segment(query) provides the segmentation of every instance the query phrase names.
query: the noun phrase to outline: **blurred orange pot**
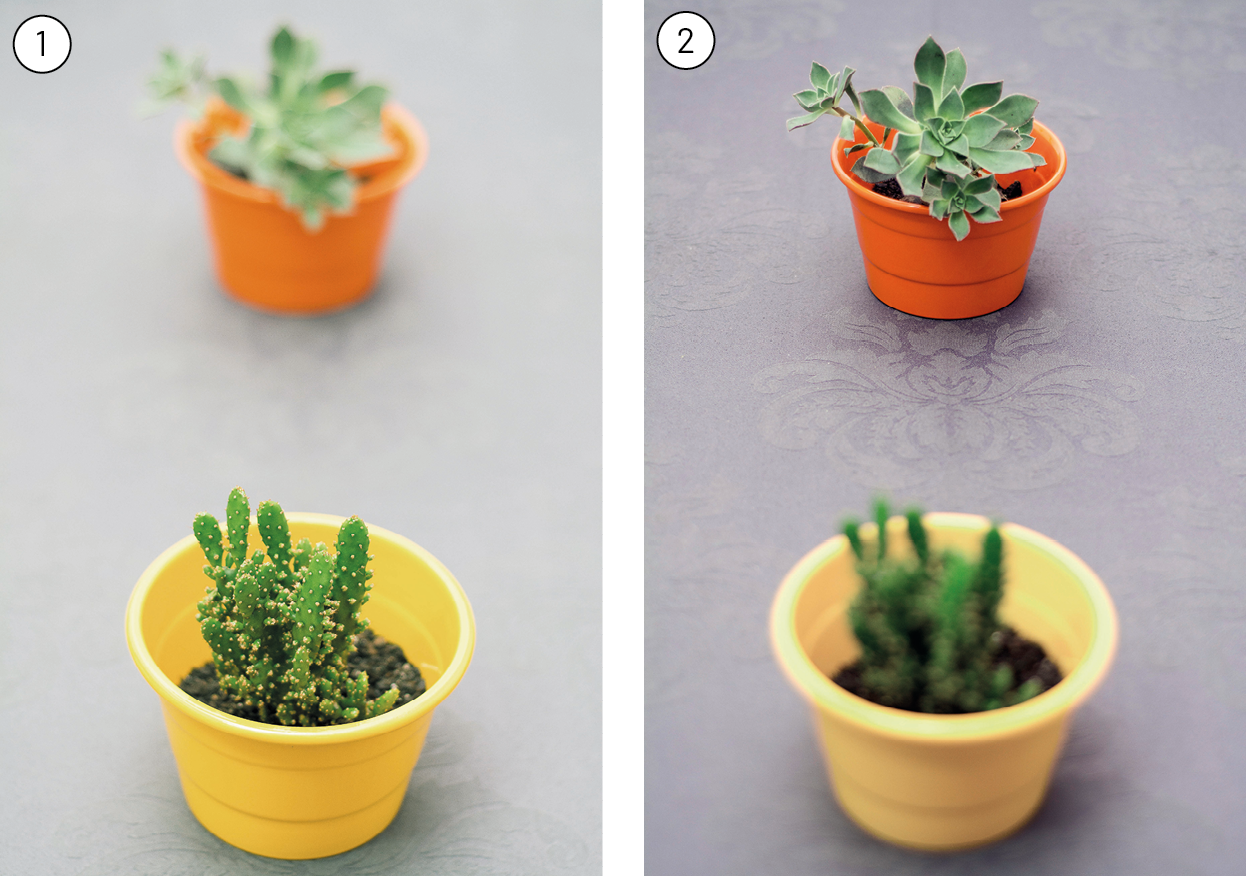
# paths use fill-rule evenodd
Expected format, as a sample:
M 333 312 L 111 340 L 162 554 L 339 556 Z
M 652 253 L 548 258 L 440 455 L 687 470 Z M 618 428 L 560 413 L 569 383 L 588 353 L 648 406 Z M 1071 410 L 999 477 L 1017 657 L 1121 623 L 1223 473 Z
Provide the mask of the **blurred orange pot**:
M 958 243 L 946 222 L 931 218 L 927 207 L 879 195 L 849 171 L 863 152 L 845 156 L 846 141 L 836 139 L 831 152 L 833 170 L 848 189 L 869 287 L 881 302 L 907 313 L 928 318 L 953 319 L 980 316 L 1001 309 L 1016 299 L 1022 290 L 1048 196 L 1063 177 L 1066 167 L 1065 149 L 1053 133 L 1036 120 L 1031 133 L 1037 140 L 1029 151 L 1043 155 L 1047 163 L 1043 167 L 995 177 L 1004 188 L 1019 179 L 1025 194 L 1001 204 L 1001 222 L 982 224 L 970 220 L 970 235 Z M 883 134 L 883 127 L 870 122 L 869 127 L 877 138 Z M 858 128 L 855 142 L 867 142 Z
M 382 116 L 384 136 L 395 145 L 395 156 L 350 168 L 363 183 L 356 188 L 354 210 L 346 215 L 329 215 L 319 232 L 307 232 L 296 213 L 286 208 L 276 192 L 253 185 L 216 165 L 206 155 L 224 133 L 240 134 L 248 128 L 245 117 L 221 103 L 215 103 L 198 122 L 182 121 L 175 131 L 175 149 L 180 162 L 202 187 L 216 270 L 221 283 L 234 298 L 259 309 L 284 313 L 317 314 L 355 305 L 369 293 L 378 274 L 395 198 L 399 190 L 421 170 L 428 153 L 427 137 L 418 120 L 395 104 L 383 108 Z

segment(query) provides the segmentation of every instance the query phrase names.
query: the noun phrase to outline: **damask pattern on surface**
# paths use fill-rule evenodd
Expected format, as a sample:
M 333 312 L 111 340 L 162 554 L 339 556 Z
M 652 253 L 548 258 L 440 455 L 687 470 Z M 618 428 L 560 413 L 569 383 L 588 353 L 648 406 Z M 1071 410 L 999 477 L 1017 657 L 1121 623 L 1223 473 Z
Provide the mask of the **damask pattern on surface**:
M 1106 457 L 1128 454 L 1139 442 L 1139 422 L 1127 404 L 1141 396 L 1141 386 L 1132 376 L 1082 362 L 1052 346 L 1060 337 L 1066 322 L 1049 310 L 1018 325 L 999 313 L 970 322 L 929 322 L 894 312 L 882 317 L 862 317 L 845 310 L 831 320 L 837 340 L 827 352 L 765 369 L 753 378 L 756 390 L 775 397 L 759 415 L 764 439 L 783 449 L 803 450 L 819 446 L 863 484 L 878 489 L 928 492 L 943 484 L 974 485 L 992 489 L 1023 490 L 1052 486 L 1070 476 L 1083 454 Z
M 1113 589 L 1121 619 L 1122 636 L 1127 644 L 1139 643 L 1136 653 L 1152 671 L 1199 671 L 1199 679 L 1221 703 L 1246 713 L 1246 595 L 1236 570 L 1246 567 L 1246 506 L 1236 500 L 1226 504 L 1196 486 L 1183 484 L 1158 491 L 1142 488 L 1139 495 L 1127 497 L 1132 508 L 1146 514 L 1159 524 L 1161 533 L 1147 550 L 1131 555 L 1118 577 L 1127 577 L 1133 586 Z M 1217 467 L 1230 480 L 1246 487 L 1246 473 L 1241 456 L 1217 460 Z
M 717 172 L 723 153 L 722 147 L 695 144 L 683 133 L 666 133 L 647 137 L 645 278 L 649 319 L 660 326 L 677 322 L 681 311 L 709 310 L 736 304 L 764 284 L 788 285 L 800 282 L 818 269 L 817 243 L 829 234 L 822 215 L 791 210 L 766 193 L 772 177 L 758 168 L 733 175 Z
M 685 648 L 695 642 L 714 649 L 700 654 L 708 663 L 768 663 L 772 658 L 763 633 L 766 599 L 741 598 L 741 593 L 768 593 L 775 584 L 773 570 L 781 565 L 775 545 L 739 523 L 744 498 L 742 488 L 720 473 L 704 483 L 690 485 L 676 484 L 682 465 L 647 463 L 647 490 L 653 497 L 646 515 L 648 534 L 646 552 L 654 567 L 648 578 L 646 616 L 651 630 L 661 630 L 664 641 L 677 636 Z M 688 675 L 685 664 L 658 659 L 646 664 L 646 703 L 650 708 L 697 694 L 699 685 Z M 722 639 L 719 632 L 729 629 L 757 629 L 757 635 Z
M 1102 62 L 1125 69 L 1158 71 L 1165 77 L 1194 87 L 1217 75 L 1246 72 L 1246 6 L 1237 0 L 1050 0 L 1036 4 L 1032 12 L 1039 21 L 1042 37 L 1052 46 L 1091 49 Z
M 1076 261 L 1078 275 L 1099 291 L 1121 292 L 1168 318 L 1213 325 L 1216 336 L 1227 340 L 1246 341 L 1246 202 L 1246 155 L 1217 144 L 1199 144 L 1187 154 L 1162 156 L 1157 173 L 1145 180 L 1124 177 L 1116 187 L 1116 206 L 1084 231 Z
M 826 40 L 836 32 L 836 23 L 845 7 L 844 0 L 706 0 L 692 9 L 708 19 L 715 30 L 715 46 L 711 61 L 757 61 L 796 44 Z M 688 7 L 672 6 L 659 12 L 654 6 L 646 16 L 646 30 L 649 35 L 655 34 L 662 20 L 668 15 Z

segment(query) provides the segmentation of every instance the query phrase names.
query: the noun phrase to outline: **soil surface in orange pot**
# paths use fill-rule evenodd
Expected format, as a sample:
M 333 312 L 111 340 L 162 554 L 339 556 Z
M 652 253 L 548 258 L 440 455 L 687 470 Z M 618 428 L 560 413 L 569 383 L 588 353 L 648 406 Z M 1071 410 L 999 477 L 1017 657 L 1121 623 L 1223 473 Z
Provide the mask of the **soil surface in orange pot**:
M 373 700 L 379 697 L 393 685 L 401 691 L 393 708 L 406 704 L 425 692 L 426 686 L 419 669 L 408 661 L 402 648 L 374 634 L 369 628 L 355 637 L 355 649 L 345 659 L 353 679 L 366 670 L 369 681 L 368 699 Z M 279 724 L 275 719 L 263 722 L 256 707 L 245 704 L 221 692 L 215 666 L 211 661 L 192 670 L 178 685 L 181 689 L 196 699 L 218 710 L 243 719 L 264 723 Z

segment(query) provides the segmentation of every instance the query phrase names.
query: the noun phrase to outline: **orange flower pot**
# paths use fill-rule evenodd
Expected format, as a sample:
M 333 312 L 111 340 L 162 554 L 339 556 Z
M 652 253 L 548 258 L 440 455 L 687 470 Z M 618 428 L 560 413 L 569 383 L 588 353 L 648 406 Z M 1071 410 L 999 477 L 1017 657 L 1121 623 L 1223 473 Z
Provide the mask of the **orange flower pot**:
M 930 218 L 927 207 L 880 196 L 849 171 L 863 153 L 843 154 L 849 143 L 837 138 L 831 150 L 832 168 L 848 190 L 870 290 L 883 303 L 907 313 L 928 318 L 955 319 L 979 316 L 1001 309 L 1016 299 L 1022 290 L 1047 198 L 1066 172 L 1066 153 L 1057 136 L 1036 120 L 1032 133 L 1036 141 L 1029 151 L 1043 155 L 1047 163 L 1043 167 L 995 177 L 1005 187 L 1019 179 L 1024 195 L 1001 204 L 1001 222 L 980 224 L 970 219 L 970 234 L 958 243 L 946 222 Z M 884 128 L 871 122 L 868 126 L 878 138 Z M 867 142 L 858 128 L 855 142 Z
M 397 150 L 396 156 L 350 168 L 362 182 L 355 191 L 355 206 L 350 214 L 330 215 L 318 232 L 308 232 L 295 212 L 285 207 L 276 192 L 256 186 L 218 167 L 206 155 L 224 133 L 240 134 L 248 126 L 244 117 L 218 102 L 198 122 L 182 121 L 175 131 L 175 149 L 180 162 L 202 187 L 217 276 L 225 289 L 236 299 L 262 310 L 295 314 L 317 314 L 352 306 L 367 296 L 377 276 L 396 195 L 422 168 L 428 153 L 427 135 L 415 117 L 396 105 L 386 106 L 382 112 L 383 133 Z

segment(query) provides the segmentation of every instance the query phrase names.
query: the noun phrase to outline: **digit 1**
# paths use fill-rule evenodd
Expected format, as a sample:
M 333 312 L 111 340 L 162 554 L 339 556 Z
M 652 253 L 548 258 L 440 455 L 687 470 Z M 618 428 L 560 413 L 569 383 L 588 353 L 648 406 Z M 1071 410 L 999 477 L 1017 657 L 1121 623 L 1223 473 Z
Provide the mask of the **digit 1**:
M 40 31 L 36 33 L 40 36 L 41 46 L 41 56 L 45 56 L 45 39 L 44 37 L 45 31 Z

